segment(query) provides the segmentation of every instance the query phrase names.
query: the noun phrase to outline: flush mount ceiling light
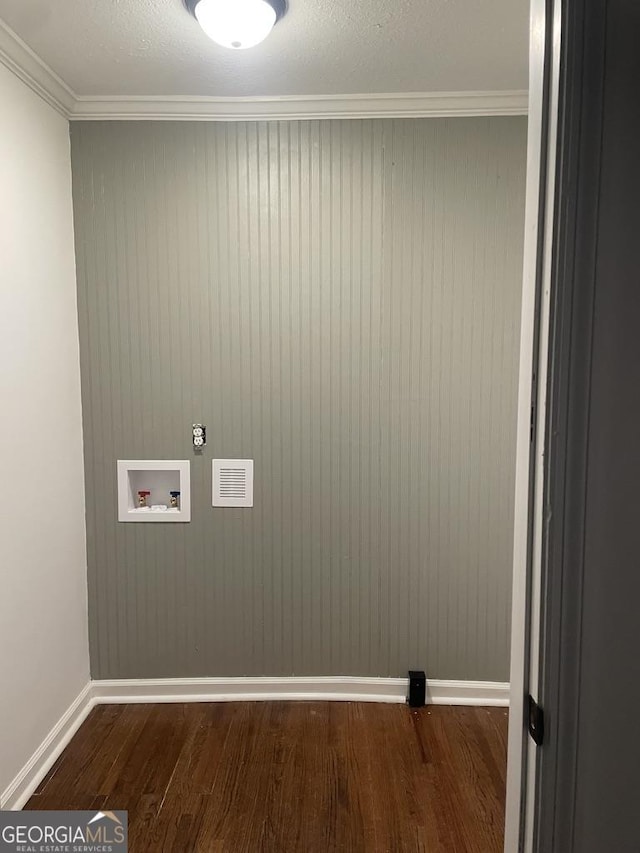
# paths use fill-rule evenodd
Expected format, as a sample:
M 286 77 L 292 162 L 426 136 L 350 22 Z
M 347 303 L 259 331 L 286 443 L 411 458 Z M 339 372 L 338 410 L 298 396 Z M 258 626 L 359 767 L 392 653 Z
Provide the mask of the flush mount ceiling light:
M 204 31 L 213 41 L 222 46 L 233 49 L 247 49 L 261 42 L 268 36 L 276 22 L 283 16 L 286 10 L 286 0 L 184 0 L 186 7 L 198 21 Z

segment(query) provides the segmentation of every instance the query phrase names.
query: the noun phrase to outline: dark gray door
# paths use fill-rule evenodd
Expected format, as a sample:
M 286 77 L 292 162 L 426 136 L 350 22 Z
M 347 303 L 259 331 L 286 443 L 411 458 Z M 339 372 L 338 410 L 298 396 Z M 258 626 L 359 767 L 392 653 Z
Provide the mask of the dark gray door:
M 536 848 L 544 853 L 628 853 L 640 851 L 640 648 L 638 640 L 640 625 L 640 4 L 635 0 L 583 0 L 565 3 L 560 139 L 552 339 L 548 459 L 544 637 L 542 679 L 547 736 L 539 752 L 539 789 Z

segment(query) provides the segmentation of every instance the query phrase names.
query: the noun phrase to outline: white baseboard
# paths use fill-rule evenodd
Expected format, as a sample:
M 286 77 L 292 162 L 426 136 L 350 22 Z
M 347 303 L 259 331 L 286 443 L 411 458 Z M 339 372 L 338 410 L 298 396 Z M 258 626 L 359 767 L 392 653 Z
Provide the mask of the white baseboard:
M 406 701 L 408 678 L 332 677 L 258 677 L 118 680 L 98 680 L 88 683 L 0 797 L 0 809 L 19 810 L 25 805 L 94 706 L 98 704 L 254 701 L 331 701 L 401 703 Z M 509 706 L 509 683 L 433 680 L 427 679 L 427 705 Z
M 407 695 L 407 678 L 376 678 L 372 677 L 330 676 L 326 677 L 260 677 L 133 680 L 106 680 L 93 682 L 93 701 L 101 703 L 146 703 L 191 702 L 311 700 L 324 701 L 379 702 L 403 703 Z M 427 680 L 427 700 L 428 704 L 491 706 L 509 706 L 509 683 Z
M 311 677 L 238 677 L 234 678 L 212 678 L 94 681 L 94 697 L 101 703 L 172 702 L 272 701 L 287 700 L 398 702 L 405 701 L 407 679 L 397 678 Z
M 72 738 L 93 706 L 91 681 L 89 682 L 44 739 L 27 762 L 0 796 L 0 809 L 5 810 L 21 810 Z
M 427 704 L 461 706 L 500 707 L 509 707 L 510 687 L 509 682 L 450 681 L 446 680 L 431 680 L 427 679 Z

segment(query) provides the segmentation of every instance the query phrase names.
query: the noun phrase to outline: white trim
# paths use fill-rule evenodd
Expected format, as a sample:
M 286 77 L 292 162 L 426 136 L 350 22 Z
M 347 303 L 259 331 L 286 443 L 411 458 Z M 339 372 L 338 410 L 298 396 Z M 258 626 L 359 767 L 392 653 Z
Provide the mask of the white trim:
M 76 101 L 76 96 L 63 80 L 31 50 L 25 42 L 0 19 L 0 62 L 15 74 L 39 96 L 66 118 L 70 116 Z
M 532 832 L 535 803 L 535 745 L 525 729 L 525 697 L 529 692 L 537 699 L 537 675 L 539 663 L 539 623 L 540 617 L 544 458 L 546 415 L 546 382 L 549 341 L 550 267 L 552 249 L 561 25 L 560 2 L 553 0 L 551 7 L 543 0 L 531 0 L 529 69 L 530 93 L 521 330 L 517 441 L 512 599 L 511 682 L 511 709 L 508 744 L 504 853 L 529 853 L 533 848 Z M 531 443 L 530 426 L 534 367 L 538 381 L 534 472 L 530 478 Z M 548 106 L 545 100 L 545 62 L 547 49 L 550 53 L 551 69 Z M 541 282 L 539 338 L 536 351 L 535 333 L 539 278 Z M 552 16 L 552 42 L 547 45 L 548 14 Z M 540 228 L 542 228 L 543 252 L 539 255 Z M 546 186 L 542 186 L 542 175 L 546 173 Z
M 525 217 L 521 308 L 514 513 L 511 650 L 510 660 L 511 714 L 508 735 L 504 853 L 516 853 L 520 850 L 522 791 L 524 764 L 524 703 L 527 680 L 525 668 L 529 614 L 528 569 L 529 551 L 531 426 L 532 382 L 536 319 L 537 251 L 544 89 L 545 25 L 545 0 L 531 0 L 530 54 L 530 103 L 528 128 Z
M 72 120 L 196 120 L 213 121 L 263 120 L 348 119 L 507 115 L 525 115 L 527 111 L 527 93 L 522 91 L 501 92 L 460 92 L 377 94 L 292 97 L 224 98 L 184 97 L 77 97 L 71 116 Z
M 0 808 L 4 810 L 20 810 L 27 802 L 82 724 L 95 703 L 92 697 L 92 684 L 89 682 L 45 738 L 27 762 L 0 796 Z
M 140 703 L 307 700 L 402 703 L 406 701 L 408 678 L 374 678 L 344 676 L 332 677 L 262 677 L 122 680 L 99 680 L 93 682 L 93 701 L 101 703 Z M 509 706 L 509 685 L 505 683 L 427 680 L 427 700 L 428 704 L 490 706 Z
M 499 91 L 359 94 L 333 95 L 231 98 L 175 96 L 92 96 L 78 95 L 12 30 L 0 20 L 0 60 L 32 89 L 66 118 L 72 120 L 138 120 L 229 121 L 391 118 L 448 117 L 516 115 L 526 115 L 528 103 L 527 92 L 521 90 Z
M 427 703 L 437 705 L 496 707 L 509 707 L 510 697 L 510 686 L 508 682 L 451 681 L 445 680 L 427 680 Z
M 535 457 L 533 480 L 534 493 L 532 501 L 533 528 L 530 579 L 528 671 L 528 692 L 537 702 L 541 701 L 539 678 L 541 643 L 543 532 L 546 520 L 545 507 L 545 464 L 549 354 L 550 343 L 552 268 L 554 244 L 555 192 L 557 156 L 561 50 L 562 5 L 560 0 L 554 0 L 549 9 L 551 27 L 549 48 L 550 56 L 548 106 L 548 125 L 546 131 L 546 151 L 544 199 L 544 218 L 540 225 L 542 232 L 542 242 L 538 263 L 540 268 L 539 343 L 535 358 L 537 365 L 538 396 Z M 523 853 L 534 851 L 534 833 L 536 802 L 537 747 L 532 738 L 527 737 L 526 775 L 524 809 L 524 830 Z

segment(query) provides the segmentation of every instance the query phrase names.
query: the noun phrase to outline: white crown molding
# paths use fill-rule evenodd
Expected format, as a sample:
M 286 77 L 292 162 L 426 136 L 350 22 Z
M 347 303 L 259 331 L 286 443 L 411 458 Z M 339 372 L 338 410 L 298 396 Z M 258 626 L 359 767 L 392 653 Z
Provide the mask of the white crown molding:
M 527 115 L 528 97 L 526 91 L 403 93 L 353 95 L 334 95 L 239 98 L 127 96 L 101 97 L 79 96 L 14 32 L 0 20 L 0 61 L 68 120 L 140 120 L 229 121 L 396 118 Z
M 93 708 L 100 704 L 161 703 L 298 700 L 400 703 L 406 702 L 408 678 L 338 677 L 264 677 L 116 680 L 98 680 L 88 683 L 0 796 L 0 809 L 19 810 L 25 805 Z M 509 703 L 509 683 L 427 680 L 427 704 L 507 707 Z
M 328 96 L 233 98 L 175 97 L 104 97 L 94 98 L 81 96 L 77 98 L 70 117 L 74 120 L 172 120 L 233 121 L 442 117 L 505 115 L 526 115 L 528 98 L 525 91 L 501 92 L 407 93 Z
M 38 95 L 66 118 L 69 118 L 76 102 L 76 96 L 61 78 L 46 65 L 16 33 L 0 20 L 0 62 L 15 74 Z

